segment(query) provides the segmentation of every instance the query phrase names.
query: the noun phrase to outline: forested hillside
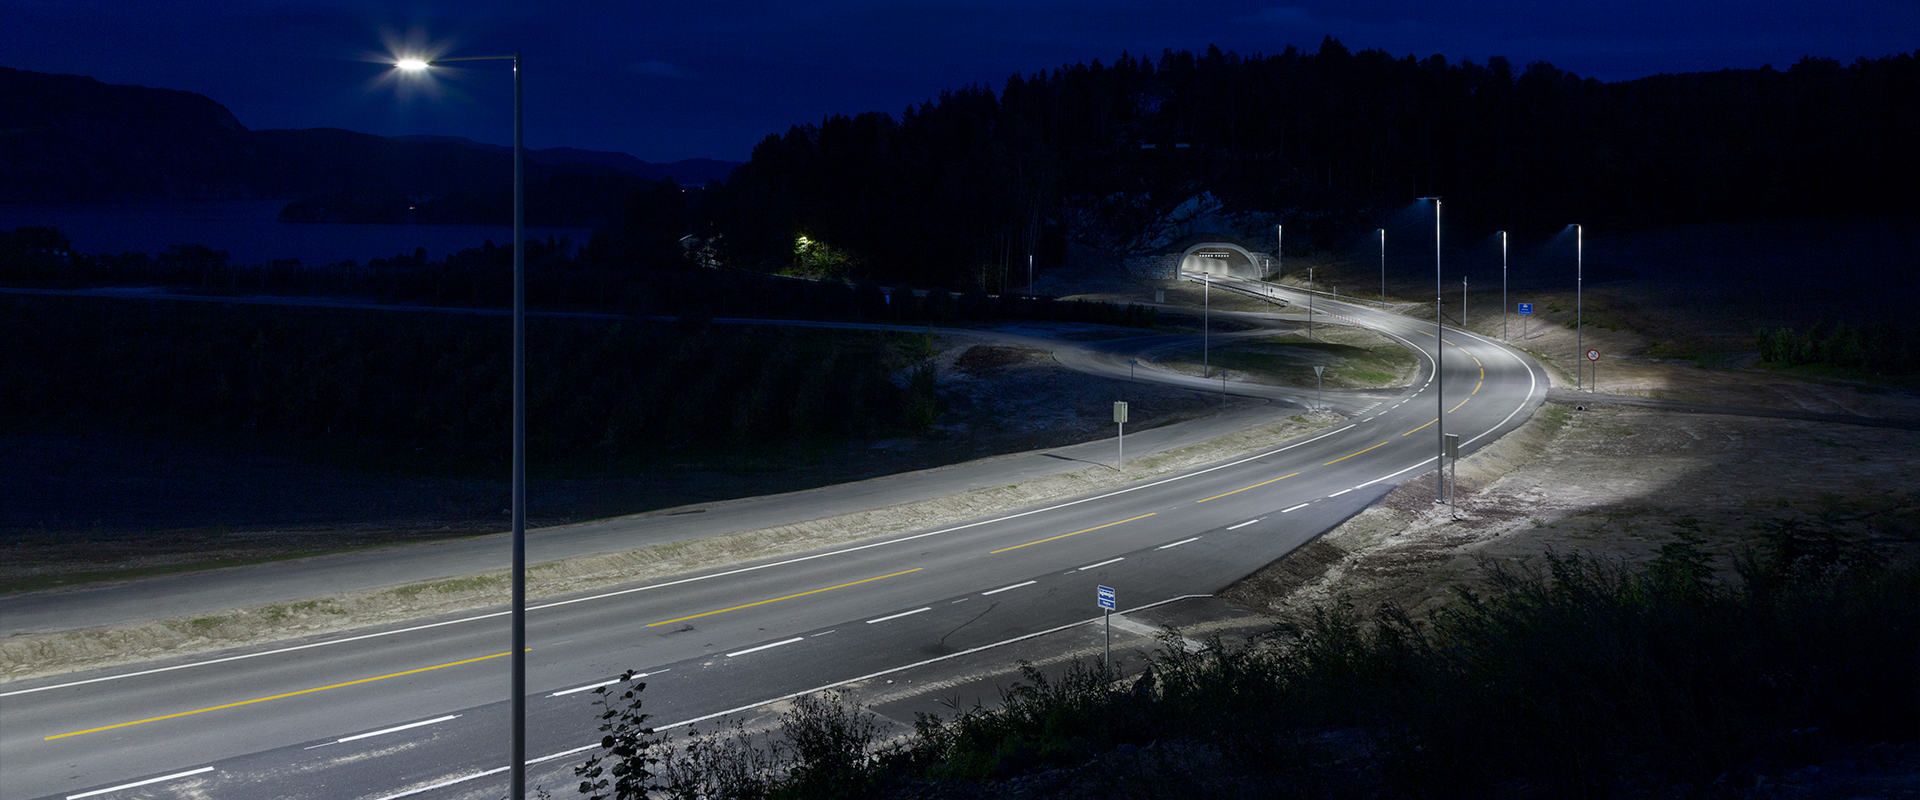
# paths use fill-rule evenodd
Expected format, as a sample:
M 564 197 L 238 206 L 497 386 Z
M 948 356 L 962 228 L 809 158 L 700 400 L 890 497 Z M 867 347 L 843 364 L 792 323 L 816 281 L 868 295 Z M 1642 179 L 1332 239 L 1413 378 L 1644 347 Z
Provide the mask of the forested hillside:
M 1603 230 L 1913 207 L 1920 168 L 1920 59 L 1905 53 L 1848 64 L 1810 57 L 1790 67 L 1660 76 L 1614 83 L 1585 79 L 1541 62 L 1518 68 L 1501 56 L 1480 64 L 1348 49 L 1330 36 L 1312 55 L 1291 47 L 1274 56 L 1166 51 L 1157 60 L 1127 56 L 1009 78 L 1003 88 L 961 87 L 899 114 L 836 115 L 765 139 L 716 200 L 713 215 L 734 264 L 788 267 L 799 235 L 843 253 L 847 271 L 947 285 L 999 285 L 1007 270 L 1022 276 L 1028 251 L 1058 265 L 1069 250 L 1111 256 L 1148 248 L 1172 224 L 1171 211 L 1205 192 L 1215 214 L 1252 233 L 1284 219 L 1289 251 L 1340 245 L 1421 195 L 1445 196 L 1450 227 L 1472 236 L 1496 229 L 1540 232 L 1578 221 Z

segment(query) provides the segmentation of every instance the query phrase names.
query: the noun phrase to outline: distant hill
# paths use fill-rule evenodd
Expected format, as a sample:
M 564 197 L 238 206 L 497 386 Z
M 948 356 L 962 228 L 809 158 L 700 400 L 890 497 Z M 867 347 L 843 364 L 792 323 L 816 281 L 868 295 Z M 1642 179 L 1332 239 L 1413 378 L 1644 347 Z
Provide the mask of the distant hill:
M 93 78 L 0 68 L 0 202 L 79 202 L 226 199 L 332 199 L 319 206 L 391 205 L 394 199 L 463 196 L 479 198 L 462 206 L 490 210 L 488 199 L 510 186 L 510 149 L 452 137 L 384 137 L 331 128 L 251 131 L 220 103 L 191 92 L 101 83 Z M 654 165 L 626 154 L 556 148 L 529 152 L 527 175 L 530 190 L 566 175 L 568 185 L 591 184 L 601 198 L 620 198 L 622 185 L 671 178 L 685 186 L 724 178 L 736 164 L 701 159 Z M 532 212 L 544 224 L 584 224 L 615 210 L 614 202 Z M 308 219 L 335 219 L 325 214 Z
M 623 152 L 592 151 L 566 147 L 529 150 L 525 154 L 529 162 L 554 166 L 591 165 L 608 167 L 623 173 L 651 180 L 671 179 L 682 186 L 700 186 L 712 181 L 724 181 L 740 163 L 699 158 L 667 163 L 648 162 Z M 511 155 L 511 147 L 478 142 L 464 137 L 423 135 L 392 137 L 398 141 L 451 143 L 495 153 Z

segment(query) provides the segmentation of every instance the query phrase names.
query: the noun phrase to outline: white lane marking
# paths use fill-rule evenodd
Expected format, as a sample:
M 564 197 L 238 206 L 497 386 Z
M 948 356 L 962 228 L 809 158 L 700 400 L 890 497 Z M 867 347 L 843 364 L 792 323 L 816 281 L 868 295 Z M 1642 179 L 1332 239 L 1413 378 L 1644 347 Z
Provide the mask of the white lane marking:
M 794 637 L 789 639 L 781 641 L 758 646 L 738 651 L 727 653 L 726 657 L 730 658 L 742 655 L 761 651 L 803 641 L 805 637 Z
M 555 697 L 587 691 L 622 682 L 617 678 L 589 685 L 553 692 L 548 696 Z M 631 679 L 636 680 L 670 671 L 670 669 L 664 669 L 651 673 L 636 673 Z
M 1303 508 L 1311 503 L 1303 503 L 1283 510 L 1279 513 L 1286 513 Z
M 526 610 L 534 611 L 730 576 L 861 551 L 866 549 L 907 542 L 1097 501 L 1186 479 L 1233 467 L 1313 443 L 1356 427 L 1350 424 L 1315 437 L 1203 469 L 1064 503 L 918 534 L 775 562 L 578 598 L 531 606 Z M 511 611 L 500 611 L 470 617 L 259 652 L 6 692 L 0 692 L 0 698 L 223 663 L 413 632 L 510 615 Z
M 866 621 L 866 624 L 874 624 L 893 620 L 921 613 L 930 610 L 930 607 L 924 607 L 911 611 L 903 612 L 879 618 Z
M 1226 530 L 1231 531 L 1254 524 L 1260 521 L 1259 519 L 1254 519 L 1228 527 Z
M 1025 582 L 983 592 L 980 594 L 983 596 L 991 595 L 1010 590 L 1030 585 L 1036 584 L 1038 580 L 1030 580 Z
M 454 714 L 388 728 L 376 731 L 339 738 L 335 743 L 343 743 L 434 724 L 455 719 L 462 715 Z
M 1075 571 L 1084 571 L 1089 570 L 1126 560 L 1125 557 L 1118 557 L 1109 560 L 1081 567 Z
M 108 793 L 172 780 L 213 771 L 214 767 L 208 766 L 196 769 L 108 788 L 67 796 L 66 800 L 74 800 Z
M 1328 496 L 1329 498 L 1336 497 L 1343 495 L 1354 490 L 1353 488 L 1349 488 L 1335 493 Z
M 1196 536 L 1157 547 L 1156 550 L 1162 550 L 1167 549 L 1196 541 L 1202 537 Z
M 822 636 L 831 634 L 838 631 L 834 629 L 811 635 L 815 638 Z

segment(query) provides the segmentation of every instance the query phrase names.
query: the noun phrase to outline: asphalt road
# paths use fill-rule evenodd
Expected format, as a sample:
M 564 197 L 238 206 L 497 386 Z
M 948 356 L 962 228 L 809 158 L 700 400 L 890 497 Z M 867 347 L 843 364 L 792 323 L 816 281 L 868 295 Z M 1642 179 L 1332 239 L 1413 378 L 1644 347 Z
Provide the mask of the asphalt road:
M 596 740 L 589 688 L 632 668 L 648 673 L 647 708 L 657 726 L 683 723 L 1096 619 L 1095 585 L 1116 587 L 1123 610 L 1215 591 L 1354 514 L 1397 484 L 1433 467 L 1439 414 L 1469 453 L 1523 422 L 1543 398 L 1548 381 L 1538 366 L 1497 343 L 1449 329 L 1442 344 L 1425 324 L 1357 305 L 1320 300 L 1319 309 L 1402 340 L 1428 356 L 1416 385 L 1397 393 L 1327 393 L 1352 422 L 1237 459 L 1037 508 L 655 583 L 545 601 L 529 610 L 529 751 L 552 789 L 566 790 L 565 770 Z M 6 797 L 281 797 L 285 798 L 498 797 L 504 795 L 507 620 L 502 612 L 473 614 L 113 670 L 6 684 L 0 695 L 0 793 Z M 1059 355 L 1074 367 L 1125 375 L 1128 349 L 1175 345 L 1133 340 Z M 1299 391 L 1240 385 L 1237 392 L 1299 401 Z M 1443 352 L 1444 396 L 1432 378 L 1435 347 Z M 670 518 L 699 536 L 704 514 Z

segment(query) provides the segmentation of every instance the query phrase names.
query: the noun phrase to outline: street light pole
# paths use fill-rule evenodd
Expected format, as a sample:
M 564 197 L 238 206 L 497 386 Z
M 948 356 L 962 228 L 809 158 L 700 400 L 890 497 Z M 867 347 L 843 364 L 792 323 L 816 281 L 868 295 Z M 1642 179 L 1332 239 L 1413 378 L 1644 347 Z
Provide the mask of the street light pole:
M 1380 259 L 1381 301 L 1384 302 L 1385 298 L 1385 229 L 1379 229 Z
M 1510 305 L 1508 297 L 1508 262 L 1507 258 L 1508 248 L 1507 231 L 1500 231 L 1502 246 L 1502 269 L 1503 285 L 1502 316 L 1503 328 L 1502 337 L 1504 342 L 1509 340 L 1507 324 Z
M 1577 223 L 1572 226 L 1576 228 L 1576 296 L 1577 300 L 1576 323 L 1576 390 L 1582 389 L 1582 377 L 1585 371 L 1584 361 L 1585 357 L 1583 342 L 1583 227 Z
M 524 152 L 521 52 L 510 55 L 444 58 L 431 61 L 410 58 L 395 65 L 407 71 L 419 71 L 442 62 L 484 60 L 511 60 L 513 72 L 513 199 L 512 432 L 511 521 L 512 530 L 511 649 L 510 705 L 511 715 L 509 766 L 511 800 L 525 800 L 526 737 L 525 732 L 526 706 L 525 559 L 526 435 L 524 266 Z
M 1310 341 L 1313 338 L 1313 319 L 1315 312 L 1316 305 L 1315 300 L 1316 296 L 1313 277 L 1314 273 L 1314 267 L 1310 265 L 1309 272 L 1309 288 L 1308 286 L 1310 305 L 1309 314 L 1307 320 L 1307 330 Z
M 1432 196 L 1419 199 L 1432 201 L 1435 209 L 1436 322 L 1435 379 L 1436 393 L 1436 424 L 1439 451 L 1436 461 L 1436 503 L 1444 502 L 1444 472 L 1446 445 L 1444 420 L 1443 379 L 1444 333 L 1442 307 L 1443 295 L 1441 272 L 1441 197 Z
M 1204 270 L 1201 274 L 1203 281 L 1203 378 L 1210 376 L 1210 280 L 1208 275 Z

